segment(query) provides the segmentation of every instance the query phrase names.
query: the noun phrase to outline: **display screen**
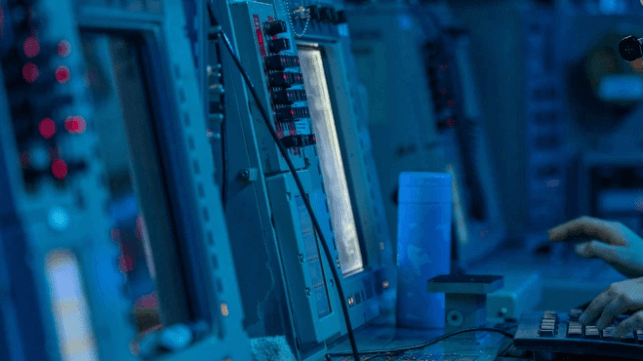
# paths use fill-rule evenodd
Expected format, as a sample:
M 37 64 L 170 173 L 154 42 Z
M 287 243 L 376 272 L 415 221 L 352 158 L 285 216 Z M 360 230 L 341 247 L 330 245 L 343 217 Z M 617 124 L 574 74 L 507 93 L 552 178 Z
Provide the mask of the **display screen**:
M 335 235 L 340 264 L 344 276 L 351 275 L 363 270 L 363 262 L 345 173 L 335 123 L 324 66 L 322 54 L 319 49 L 306 46 L 299 46 L 298 49 L 307 97 L 314 130 L 316 137 L 323 178 L 330 210 L 332 223 Z
M 142 333 L 160 326 L 158 280 L 167 284 L 175 281 L 172 277 L 180 278 L 181 272 L 175 252 L 167 251 L 177 259 L 158 259 L 155 249 L 169 249 L 174 243 L 172 220 L 154 124 L 154 113 L 151 109 L 149 87 L 143 65 L 141 40 L 135 37 L 90 33 L 82 33 L 81 38 L 86 64 L 85 82 L 91 91 L 94 108 L 91 122 L 98 136 L 98 152 L 105 166 L 110 197 L 108 206 L 112 219 L 111 237 L 120 247 L 119 268 L 126 277 L 126 289 L 136 316 L 138 331 Z M 155 261 L 164 263 L 163 272 L 168 268 L 170 276 L 156 277 Z M 172 290 L 175 298 L 184 298 L 185 293 L 179 287 Z M 146 223 L 156 225 L 149 230 Z M 174 305 L 165 306 L 174 309 Z

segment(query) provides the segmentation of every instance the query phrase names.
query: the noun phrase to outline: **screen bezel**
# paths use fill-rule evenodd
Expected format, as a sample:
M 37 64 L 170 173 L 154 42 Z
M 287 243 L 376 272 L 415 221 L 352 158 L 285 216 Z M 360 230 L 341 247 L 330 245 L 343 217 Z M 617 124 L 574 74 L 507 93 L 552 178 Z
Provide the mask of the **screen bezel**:
M 172 231 L 162 244 L 158 244 L 154 249 L 163 251 L 164 256 L 155 255 L 154 261 L 158 279 L 164 279 L 163 269 L 179 270 L 179 274 L 171 274 L 172 283 L 157 288 L 161 312 L 162 324 L 169 325 L 173 323 L 203 320 L 213 324 L 218 313 L 210 308 L 211 300 L 208 294 L 198 290 L 205 290 L 211 284 L 206 263 L 203 237 L 199 231 L 197 222 L 202 216 L 195 211 L 198 207 L 188 188 L 180 185 L 190 182 L 189 175 L 193 173 L 185 145 L 180 135 L 181 115 L 174 97 L 175 89 L 170 74 L 181 70 L 169 66 L 161 24 L 143 22 L 137 23 L 119 21 L 117 29 L 109 19 L 104 19 L 105 23 L 98 22 L 91 24 L 80 22 L 79 33 L 103 34 L 110 36 L 121 36 L 135 41 L 139 52 L 142 80 L 147 89 L 148 106 L 150 110 L 150 126 L 153 130 L 154 152 L 159 159 L 158 167 L 165 181 L 160 181 L 169 211 Z M 150 219 L 145 219 L 149 227 L 152 223 Z M 140 205 L 143 211 L 146 206 Z M 179 257 L 169 257 L 174 254 Z
M 369 170 L 371 166 L 367 160 L 371 156 L 365 140 L 356 132 L 365 131 L 364 124 L 360 124 L 365 114 L 359 110 L 354 102 L 361 101 L 361 94 L 354 87 L 359 85 L 358 80 L 350 72 L 354 67 L 348 42 L 308 38 L 296 41 L 296 47 L 312 47 L 321 53 L 338 138 L 352 207 L 355 219 L 355 225 L 362 255 L 363 267 L 362 271 L 342 277 L 341 281 L 349 308 L 354 330 L 360 329 L 375 321 L 383 315 L 392 312 L 395 306 L 395 296 L 396 272 L 389 232 L 385 225 L 380 226 L 378 221 L 385 222 L 379 191 L 376 181 L 372 179 L 375 175 Z M 346 334 L 346 329 L 342 326 L 339 334 Z M 333 343 L 338 339 L 333 337 L 326 342 Z
M 314 51 L 319 53 L 326 78 L 326 88 L 332 112 L 333 125 L 340 150 L 340 154 L 343 167 L 343 171 L 346 182 L 351 210 L 351 214 L 354 220 L 354 225 L 357 237 L 360 254 L 360 259 L 362 264 L 360 268 L 346 273 L 341 272 L 344 279 L 360 273 L 367 269 L 364 254 L 365 244 L 360 220 L 358 217 L 356 202 L 354 198 L 354 187 L 351 187 L 352 183 L 352 179 L 350 179 L 347 165 L 346 152 L 344 148 L 344 144 L 340 136 L 339 121 L 339 114 L 332 88 L 332 80 L 329 73 L 330 69 L 328 63 L 327 56 L 323 46 L 317 46 L 307 43 L 297 43 L 297 51 L 303 50 Z
M 344 171 L 349 191 L 349 195 L 355 221 L 355 226 L 357 233 L 362 259 L 362 270 L 346 274 L 342 278 L 347 279 L 360 274 L 374 267 L 380 266 L 373 259 L 370 249 L 370 245 L 366 242 L 362 219 L 356 198 L 355 191 L 355 182 L 352 173 L 349 168 L 349 160 L 346 155 L 346 136 L 343 132 L 342 127 L 338 125 L 342 120 L 343 116 L 340 112 L 335 89 L 341 81 L 333 77 L 334 73 L 329 55 L 330 48 L 337 45 L 332 43 L 315 41 L 298 41 L 296 44 L 297 49 L 303 48 L 304 49 L 319 51 L 321 56 L 324 70 L 327 80 L 327 87 L 329 96 L 338 139 L 341 150 L 341 155 L 344 166 Z M 338 63 L 337 66 L 342 66 Z

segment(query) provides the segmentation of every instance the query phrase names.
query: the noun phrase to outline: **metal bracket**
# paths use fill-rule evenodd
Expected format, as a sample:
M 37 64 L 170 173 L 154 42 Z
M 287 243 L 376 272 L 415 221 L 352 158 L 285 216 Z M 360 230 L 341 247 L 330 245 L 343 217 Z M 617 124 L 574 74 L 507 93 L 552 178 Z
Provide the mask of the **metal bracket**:
M 504 287 L 504 276 L 466 275 L 442 275 L 429 280 L 428 283 L 428 292 L 445 293 L 445 303 L 446 307 L 445 318 L 445 324 L 446 332 L 451 332 L 463 329 L 481 327 L 486 323 L 486 295 Z

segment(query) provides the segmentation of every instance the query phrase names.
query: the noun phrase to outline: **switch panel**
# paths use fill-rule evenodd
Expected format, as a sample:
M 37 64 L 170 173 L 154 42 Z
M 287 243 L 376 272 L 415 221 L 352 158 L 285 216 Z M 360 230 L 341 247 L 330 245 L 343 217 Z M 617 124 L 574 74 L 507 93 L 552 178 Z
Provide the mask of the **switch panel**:
M 276 38 L 278 39 L 269 40 L 268 42 L 268 46 L 269 52 L 274 53 L 278 53 L 285 50 L 289 50 L 291 47 L 290 42 L 288 39 L 282 38 Z

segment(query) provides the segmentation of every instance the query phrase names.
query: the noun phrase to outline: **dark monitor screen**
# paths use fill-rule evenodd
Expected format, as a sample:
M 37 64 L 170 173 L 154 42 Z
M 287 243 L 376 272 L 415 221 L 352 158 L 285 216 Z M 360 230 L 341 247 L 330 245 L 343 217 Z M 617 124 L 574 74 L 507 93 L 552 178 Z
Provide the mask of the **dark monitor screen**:
M 344 277 L 362 271 L 364 267 L 360 245 L 343 162 L 340 144 L 338 139 L 328 85 L 324 68 L 323 53 L 319 48 L 309 46 L 299 45 L 298 50 L 311 118 L 316 136 L 323 178 L 331 214 L 331 219 L 335 235 L 340 264 Z
M 172 310 L 186 307 L 186 300 L 174 305 L 159 294 L 159 290 L 174 293 L 169 300 L 186 298 L 181 273 L 178 257 L 163 257 L 174 254 L 174 226 L 156 134 L 149 83 L 143 65 L 144 40 L 137 36 L 81 32 L 81 41 L 87 69 L 84 81 L 91 91 L 94 108 L 91 125 L 95 128 L 98 137 L 97 150 L 104 163 L 110 198 L 108 204 L 113 223 L 111 237 L 120 247 L 119 268 L 126 278 L 126 289 L 136 315 L 138 331 L 144 332 L 159 326 L 164 322 L 176 321 L 177 317 L 167 316 L 165 310 Z M 163 315 L 159 310 L 159 303 L 163 303 Z M 188 310 L 177 311 L 186 315 Z M 154 266 L 163 263 L 163 268 Z

